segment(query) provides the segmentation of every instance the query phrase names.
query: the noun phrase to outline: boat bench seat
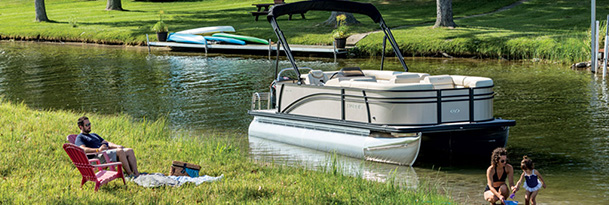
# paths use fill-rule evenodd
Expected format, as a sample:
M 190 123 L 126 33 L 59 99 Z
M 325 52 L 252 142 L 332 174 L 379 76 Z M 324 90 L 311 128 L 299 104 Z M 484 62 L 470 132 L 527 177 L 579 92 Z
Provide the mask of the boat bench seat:
M 429 90 L 433 89 L 433 85 L 426 83 L 408 83 L 392 84 L 378 83 L 374 82 L 358 81 L 343 81 L 339 83 L 341 87 L 346 87 L 363 89 L 380 90 L 388 90 L 392 91 L 401 90 Z
M 458 86 L 469 87 L 469 88 L 480 87 L 486 87 L 493 86 L 494 84 L 492 79 L 491 78 L 481 77 L 469 76 L 455 75 L 451 75 L 454 84 Z
M 362 71 L 364 72 L 366 76 L 375 76 L 379 83 L 417 83 L 424 79 L 427 76 L 429 76 L 429 74 L 425 73 L 401 72 L 397 71 L 390 71 L 370 70 L 366 70 Z
M 446 89 L 455 88 L 455 86 L 452 77 L 449 75 L 438 75 L 434 76 L 426 76 L 423 80 L 424 83 L 428 83 L 432 84 L 434 89 Z
M 323 78 L 326 86 L 331 86 L 357 88 L 364 89 L 387 90 L 419 90 L 442 89 L 463 88 L 486 87 L 494 85 L 492 79 L 484 77 L 453 75 L 437 75 L 431 76 L 426 73 L 418 73 L 391 71 L 363 70 L 365 77 L 337 77 L 328 80 L 327 76 L 332 75 L 332 72 L 323 73 L 325 78 Z M 309 79 L 308 75 L 303 74 L 303 78 Z M 321 71 L 316 71 L 318 76 Z
M 319 70 L 312 70 L 307 74 L 301 74 L 301 78 L 304 79 L 305 84 L 310 85 L 316 85 L 321 86 L 325 84 L 328 80 L 328 78 L 326 74 L 323 71 Z
M 404 72 L 396 71 L 392 71 L 374 70 L 362 70 L 365 75 L 368 76 L 374 76 L 379 80 L 388 80 L 392 78 L 392 76 L 403 73 Z
M 492 79 L 484 77 L 467 76 L 457 75 L 438 75 L 436 76 L 428 76 L 421 82 L 425 83 L 429 83 L 434 85 L 434 89 L 440 89 L 461 88 L 465 88 L 484 87 L 493 86 L 493 82 Z
M 329 86 L 338 86 L 345 87 L 341 85 L 341 82 L 366 82 L 377 83 L 377 81 L 375 77 L 373 76 L 359 76 L 355 77 L 336 77 L 328 80 L 326 84 L 324 85 Z
M 421 79 L 422 76 L 418 73 L 401 73 L 399 74 L 394 75 L 389 79 L 389 83 L 395 83 L 393 84 L 400 83 L 419 83 Z

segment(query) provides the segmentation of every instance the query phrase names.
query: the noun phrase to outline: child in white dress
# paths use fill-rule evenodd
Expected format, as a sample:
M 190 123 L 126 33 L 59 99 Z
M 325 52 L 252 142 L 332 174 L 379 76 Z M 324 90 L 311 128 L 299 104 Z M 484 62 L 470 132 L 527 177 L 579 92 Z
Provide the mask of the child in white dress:
M 534 164 L 531 159 L 526 156 L 524 156 L 521 162 L 521 168 L 523 172 L 520 178 L 517 183 L 512 189 L 514 195 L 519 189 L 519 185 L 523 182 L 523 187 L 526 190 L 525 195 L 525 204 L 527 205 L 531 204 L 536 205 L 536 198 L 538 191 L 541 187 L 546 188 L 546 185 L 541 175 L 538 171 L 534 169 Z

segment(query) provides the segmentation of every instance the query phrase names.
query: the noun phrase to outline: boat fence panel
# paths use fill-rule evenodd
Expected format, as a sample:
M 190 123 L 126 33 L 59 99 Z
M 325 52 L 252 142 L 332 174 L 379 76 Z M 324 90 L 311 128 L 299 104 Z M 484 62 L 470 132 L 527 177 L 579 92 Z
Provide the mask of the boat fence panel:
M 460 122 L 479 122 L 493 120 L 493 111 L 492 106 L 494 95 L 492 86 L 483 87 L 419 90 L 382 90 L 339 88 L 326 86 L 298 85 L 288 83 L 281 85 L 278 102 L 282 107 L 278 108 L 278 112 L 283 113 L 318 117 L 376 124 L 399 125 L 431 125 Z
M 266 101 L 267 102 L 266 109 L 271 109 L 271 96 L 269 92 L 257 92 L 252 95 L 251 111 L 252 110 L 262 110 L 263 108 L 261 103 L 264 101 Z

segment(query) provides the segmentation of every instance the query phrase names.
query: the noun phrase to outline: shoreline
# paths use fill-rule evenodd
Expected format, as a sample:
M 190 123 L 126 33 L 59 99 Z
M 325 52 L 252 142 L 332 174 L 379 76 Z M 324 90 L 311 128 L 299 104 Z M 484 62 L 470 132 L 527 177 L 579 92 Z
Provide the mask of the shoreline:
M 453 1 L 453 17 L 458 26 L 454 28 L 441 28 L 431 29 L 432 22 L 436 20 L 435 12 L 430 13 L 430 9 L 435 9 L 435 2 L 394 1 L 381 3 L 370 1 L 380 10 L 393 33 L 404 56 L 427 57 L 526 60 L 556 62 L 569 65 L 589 59 L 589 50 L 584 48 L 589 45 L 590 39 L 585 29 L 590 25 L 581 23 L 589 20 L 589 16 L 584 15 L 576 2 L 555 2 L 548 0 L 495 0 L 491 2 Z M 52 22 L 33 22 L 29 13 L 21 11 L 31 9 L 29 4 L 24 2 L 15 2 L 0 10 L 1 14 L 6 18 L 4 22 L 0 22 L 0 40 L 47 42 L 64 43 L 68 42 L 122 46 L 127 47 L 147 47 L 145 34 L 151 34 L 150 27 L 159 20 L 161 10 L 167 10 L 161 16 L 172 32 L 204 26 L 232 25 L 238 34 L 267 39 L 276 39 L 267 21 L 254 21 L 250 12 L 256 8 L 251 6 L 261 0 L 248 0 L 237 2 L 212 1 L 194 2 L 171 2 L 160 4 L 145 2 L 123 2 L 124 9 L 129 11 L 104 11 L 104 2 L 92 2 L 70 1 L 60 4 L 49 2 L 46 10 Z M 311 12 L 306 19 L 296 19 L 292 21 L 281 19 L 284 32 L 297 35 L 286 35 L 290 44 L 309 45 L 332 45 L 331 31 L 335 28 L 318 24 L 328 18 L 327 13 L 317 13 Z M 382 37 L 377 32 L 379 27 L 363 17 L 358 17 L 361 21 L 360 25 L 352 27 L 351 44 L 357 44 L 357 49 L 351 55 L 361 58 L 382 55 Z M 560 15 L 564 8 L 573 8 L 572 14 L 568 16 Z M 66 14 L 65 9 L 75 10 L 75 14 Z M 557 19 L 551 24 L 546 23 L 546 19 Z M 404 13 L 402 6 L 413 8 Z M 156 36 L 150 36 L 150 41 L 156 41 Z M 543 9 L 545 13 L 531 12 Z M 395 56 L 389 51 L 387 56 Z
M 149 48 L 153 51 L 161 51 L 181 53 L 204 53 L 204 50 L 186 51 L 176 51 L 169 47 L 150 46 L 144 45 L 112 44 L 90 42 L 72 41 L 64 41 L 52 39 L 38 39 L 34 40 L 12 39 L 0 38 L 0 42 L 14 42 L 35 43 L 39 43 L 60 45 L 81 46 L 107 47 L 110 48 L 122 48 L 142 50 L 146 50 Z M 452 58 L 461 59 L 501 60 L 512 61 L 530 60 L 528 59 L 508 59 L 502 58 L 498 59 L 489 57 L 481 57 L 478 55 L 459 55 L 453 56 L 444 52 L 438 52 L 433 55 L 414 55 L 411 53 L 404 53 L 403 51 L 404 58 L 412 57 L 452 59 Z M 237 53 L 217 52 L 209 52 L 209 55 L 242 55 L 265 56 L 268 54 L 263 55 L 259 52 L 254 51 L 250 52 Z M 379 57 L 376 55 L 365 55 L 355 47 L 348 52 L 349 58 L 358 58 Z M 331 56 L 317 55 L 313 55 L 314 56 L 331 59 Z M 391 53 L 386 53 L 385 57 L 396 57 Z M 539 62 L 552 63 L 545 60 L 540 60 Z M 280 55 L 280 57 L 285 57 L 285 55 Z M 294 55 L 298 57 L 302 55 Z M 535 61 L 533 58 L 531 61 Z

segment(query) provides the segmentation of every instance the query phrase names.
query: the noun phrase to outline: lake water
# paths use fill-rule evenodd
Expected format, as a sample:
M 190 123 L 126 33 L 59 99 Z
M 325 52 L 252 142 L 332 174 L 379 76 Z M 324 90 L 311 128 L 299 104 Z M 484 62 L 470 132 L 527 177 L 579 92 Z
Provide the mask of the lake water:
M 263 56 L 203 56 L 199 53 L 180 53 L 158 50 L 149 55 L 146 49 L 138 48 L 22 42 L 1 42 L 0 47 L 0 96 L 14 102 L 22 102 L 36 109 L 62 109 L 104 114 L 125 113 L 137 118 L 155 119 L 166 116 L 173 127 L 200 132 L 207 130 L 236 133 L 245 138 L 251 117 L 247 114 L 253 92 L 267 91 L 274 74 L 273 63 Z M 508 144 L 510 163 L 517 168 L 523 154 L 533 159 L 549 187 L 539 193 L 537 201 L 541 204 L 603 204 L 609 196 L 609 128 L 609 88 L 605 81 L 585 71 L 574 71 L 564 65 L 495 60 L 406 58 L 411 71 L 435 74 L 454 74 L 493 77 L 495 84 L 495 116 L 518 121 L 511 129 Z M 453 195 L 458 202 L 468 204 L 485 204 L 481 194 L 485 184 L 485 170 L 488 164 L 435 164 L 420 158 L 413 168 L 368 162 L 339 156 L 336 162 L 355 175 L 381 181 L 396 177 L 409 187 L 415 187 L 422 181 L 432 181 Z M 252 141 L 249 146 L 252 158 L 259 160 L 271 160 L 277 163 L 300 164 L 304 161 L 312 168 L 321 167 L 334 160 L 330 154 L 305 149 Z M 365 69 L 378 69 L 380 62 L 379 58 L 339 60 L 336 64 L 332 59 L 298 58 L 299 65 L 324 70 L 337 70 L 343 67 L 359 66 Z M 401 70 L 398 61 L 389 58 L 385 69 Z M 280 67 L 290 67 L 286 60 L 280 62 Z M 521 190 L 517 200 L 524 201 Z M 516 168 L 516 181 L 521 171 Z

